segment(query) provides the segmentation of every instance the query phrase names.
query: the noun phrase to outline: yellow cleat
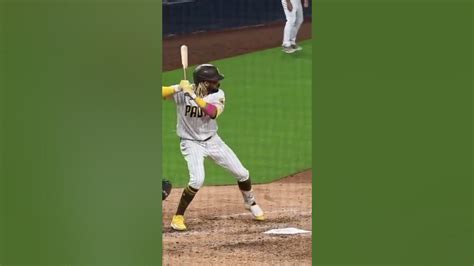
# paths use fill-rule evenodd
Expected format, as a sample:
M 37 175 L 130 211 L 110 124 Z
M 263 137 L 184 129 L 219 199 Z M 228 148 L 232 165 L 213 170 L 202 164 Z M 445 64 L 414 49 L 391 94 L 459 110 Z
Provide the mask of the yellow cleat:
M 171 223 L 171 227 L 175 230 L 180 231 L 185 231 L 187 229 L 185 224 L 184 223 L 184 216 L 182 215 L 174 215 Z
M 255 220 L 260 221 L 264 221 L 265 219 L 263 210 L 256 204 L 251 206 L 246 204 L 245 206 L 251 213 Z
M 261 216 L 254 216 L 254 219 L 258 221 L 264 221 L 265 219 L 264 215 L 259 215 Z

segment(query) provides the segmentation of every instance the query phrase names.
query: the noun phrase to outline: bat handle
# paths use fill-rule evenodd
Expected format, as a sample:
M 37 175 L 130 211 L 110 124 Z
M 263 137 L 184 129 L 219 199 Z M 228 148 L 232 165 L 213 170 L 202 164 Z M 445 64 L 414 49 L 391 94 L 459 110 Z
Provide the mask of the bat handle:
M 186 77 L 186 70 L 187 69 L 183 68 L 184 78 L 184 80 L 188 79 Z

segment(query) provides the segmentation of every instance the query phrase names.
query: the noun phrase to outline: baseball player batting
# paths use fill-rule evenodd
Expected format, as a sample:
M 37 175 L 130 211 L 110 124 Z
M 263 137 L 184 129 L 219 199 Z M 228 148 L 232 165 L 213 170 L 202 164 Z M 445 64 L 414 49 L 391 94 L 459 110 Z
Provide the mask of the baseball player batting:
M 224 112 L 225 98 L 224 92 L 220 87 L 220 81 L 225 78 L 213 64 L 201 64 L 193 72 L 193 84 L 186 80 L 182 80 L 180 84 L 162 88 L 162 94 L 164 98 L 173 99 L 177 107 L 177 134 L 180 138 L 180 149 L 188 167 L 190 180 L 183 192 L 176 212 L 172 219 L 171 226 L 174 230 L 181 231 L 186 230 L 184 213 L 196 194 L 203 185 L 205 177 L 204 160 L 207 156 L 220 166 L 226 169 L 237 179 L 237 183 L 243 197 L 245 208 L 249 210 L 256 220 L 264 220 L 264 214 L 261 208 L 257 205 L 252 188 L 249 172 L 242 164 L 236 155 L 224 142 L 217 133 L 218 127 L 216 119 Z

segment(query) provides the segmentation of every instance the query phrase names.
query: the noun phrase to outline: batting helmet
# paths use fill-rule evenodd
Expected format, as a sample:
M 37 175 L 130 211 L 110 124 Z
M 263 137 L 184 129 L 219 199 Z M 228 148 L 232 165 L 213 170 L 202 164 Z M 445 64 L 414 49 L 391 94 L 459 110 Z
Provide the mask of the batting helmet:
M 198 66 L 194 69 L 193 76 L 193 80 L 195 84 L 198 84 L 205 81 L 211 81 L 216 82 L 221 80 L 225 78 L 224 77 L 214 65 L 210 64 L 202 64 Z

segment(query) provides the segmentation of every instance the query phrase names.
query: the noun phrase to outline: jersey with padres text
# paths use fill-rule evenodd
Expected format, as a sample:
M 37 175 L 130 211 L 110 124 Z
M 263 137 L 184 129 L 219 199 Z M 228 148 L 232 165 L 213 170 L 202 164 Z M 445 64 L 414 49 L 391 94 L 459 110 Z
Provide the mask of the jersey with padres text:
M 180 138 L 201 141 L 206 140 L 215 135 L 218 129 L 217 121 L 208 116 L 193 100 L 186 96 L 184 92 L 181 91 L 174 94 L 173 98 L 176 103 L 177 109 L 177 134 Z M 214 105 L 223 112 L 225 101 L 225 96 L 223 91 L 220 88 L 217 92 L 207 95 L 203 98 L 206 102 Z

